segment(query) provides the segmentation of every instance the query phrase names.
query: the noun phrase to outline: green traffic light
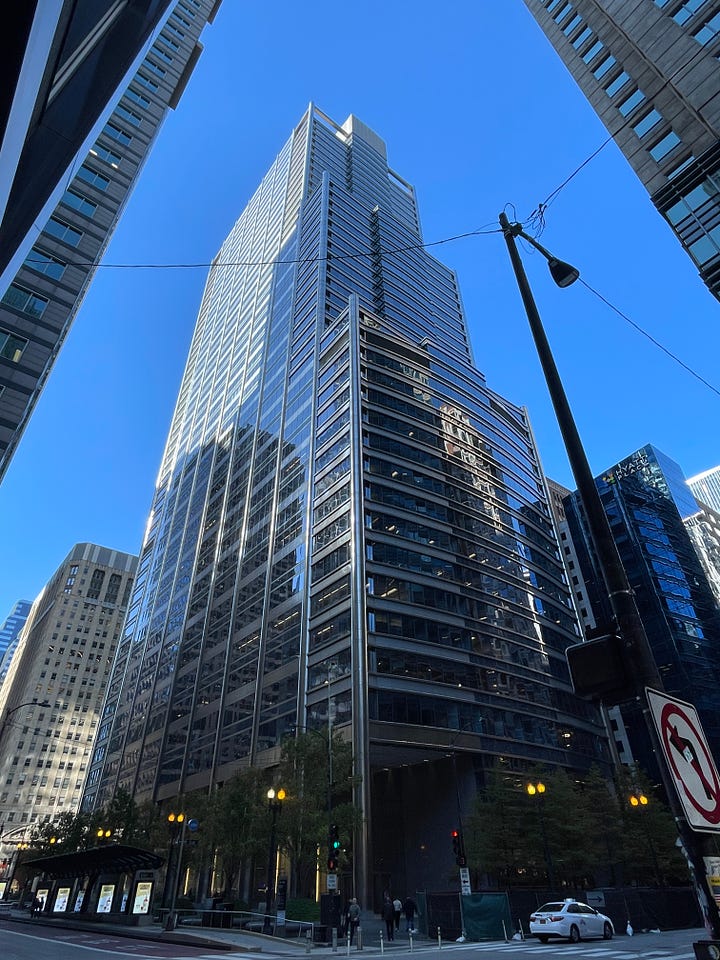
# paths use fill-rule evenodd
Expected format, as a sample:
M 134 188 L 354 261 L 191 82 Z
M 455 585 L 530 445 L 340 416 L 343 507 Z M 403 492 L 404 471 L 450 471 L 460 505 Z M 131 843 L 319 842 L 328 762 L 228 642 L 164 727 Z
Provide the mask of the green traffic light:
M 339 849 L 340 845 L 340 841 L 338 840 L 334 840 L 332 844 L 334 850 L 335 848 L 335 850 Z

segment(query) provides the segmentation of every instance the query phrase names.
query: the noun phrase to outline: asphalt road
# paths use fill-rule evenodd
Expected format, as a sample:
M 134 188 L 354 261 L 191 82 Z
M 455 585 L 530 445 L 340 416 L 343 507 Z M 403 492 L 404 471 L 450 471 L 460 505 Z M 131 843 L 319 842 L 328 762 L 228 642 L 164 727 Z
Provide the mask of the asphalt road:
M 204 945 L 196 947 L 165 942 L 130 939 L 103 932 L 61 929 L 41 925 L 19 924 L 0 920 L 0 960 L 106 960 L 110 957 L 133 960 L 216 960 L 220 957 L 241 957 L 245 960 L 266 960 L 274 956 L 295 956 L 300 960 L 308 956 L 299 944 L 295 950 L 286 942 L 275 952 L 273 943 L 266 941 L 260 948 L 247 947 L 238 953 L 216 952 Z M 535 940 L 488 943 L 443 943 L 442 948 L 430 940 L 415 944 L 413 953 L 422 955 L 422 960 L 549 960 L 678 960 L 694 960 L 693 942 L 706 938 L 705 930 L 697 929 L 653 934 L 637 934 L 633 937 L 619 936 L 611 941 L 589 941 L 574 945 L 562 942 L 542 944 Z M 311 960 L 341 960 L 348 956 L 346 949 L 339 948 L 335 954 L 329 947 L 314 947 Z M 361 952 L 354 948 L 350 952 L 351 960 L 382 957 L 378 944 L 368 944 Z M 384 955 L 410 955 L 408 942 L 399 939 L 384 948 Z

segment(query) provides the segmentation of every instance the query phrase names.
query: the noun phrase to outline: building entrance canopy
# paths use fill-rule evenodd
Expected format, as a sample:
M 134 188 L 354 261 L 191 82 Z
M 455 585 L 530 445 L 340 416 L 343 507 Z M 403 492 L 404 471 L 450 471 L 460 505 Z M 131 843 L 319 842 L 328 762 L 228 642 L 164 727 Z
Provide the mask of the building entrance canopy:
M 127 845 L 111 844 L 109 845 L 73 853 L 62 854 L 25 861 L 23 866 L 44 873 L 48 879 L 59 879 L 74 878 L 103 873 L 134 873 L 140 870 L 155 870 L 165 862 L 163 858 L 149 851 Z

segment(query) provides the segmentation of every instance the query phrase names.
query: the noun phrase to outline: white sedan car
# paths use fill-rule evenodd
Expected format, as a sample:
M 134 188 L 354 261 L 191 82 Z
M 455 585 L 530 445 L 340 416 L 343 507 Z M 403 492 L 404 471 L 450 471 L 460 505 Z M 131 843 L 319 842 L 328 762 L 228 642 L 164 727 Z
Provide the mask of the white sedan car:
M 530 916 L 529 932 L 544 944 L 551 938 L 566 938 L 575 944 L 581 940 L 594 937 L 610 940 L 615 932 L 611 919 L 588 905 L 571 899 L 560 902 L 550 902 L 543 905 Z

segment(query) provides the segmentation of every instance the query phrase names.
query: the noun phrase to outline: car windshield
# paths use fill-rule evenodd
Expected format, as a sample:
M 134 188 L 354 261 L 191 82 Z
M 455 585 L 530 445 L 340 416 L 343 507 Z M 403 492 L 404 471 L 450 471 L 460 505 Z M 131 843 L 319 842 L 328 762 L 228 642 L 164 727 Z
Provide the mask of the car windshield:
M 562 910 L 565 904 L 561 903 L 546 903 L 539 908 L 536 913 L 552 912 L 556 912 Z

